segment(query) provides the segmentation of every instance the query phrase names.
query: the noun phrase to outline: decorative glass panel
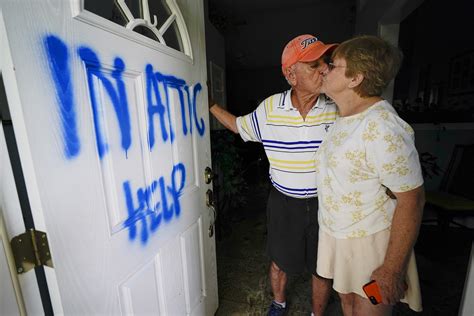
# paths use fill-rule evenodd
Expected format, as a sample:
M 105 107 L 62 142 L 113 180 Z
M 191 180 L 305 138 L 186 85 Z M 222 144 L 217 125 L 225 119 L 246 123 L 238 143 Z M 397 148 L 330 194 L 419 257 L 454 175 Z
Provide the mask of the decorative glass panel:
M 144 18 L 143 13 L 143 9 L 142 1 L 140 0 L 124 0 L 125 4 L 126 4 L 133 16 L 133 17 L 142 19 Z M 152 2 L 155 1 L 157 0 L 152 0 Z
M 192 57 L 189 37 L 181 14 L 175 0 L 84 0 L 84 9 L 100 16 L 115 23 L 174 49 L 182 52 Z
M 148 28 L 142 25 L 140 25 L 136 27 L 132 30 L 147 37 L 154 40 L 159 42 L 159 40 L 157 36 Z M 167 45 L 171 47 L 171 46 L 167 44 Z M 174 46 L 173 48 L 175 48 Z
M 175 20 L 170 27 L 168 32 L 165 32 L 163 36 L 166 42 L 166 45 L 180 51 L 183 51 L 183 47 L 181 39 L 178 35 L 179 35 L 179 31 Z
M 162 0 L 151 0 L 149 3 L 149 8 L 150 14 L 151 16 L 156 15 L 157 19 L 157 25 L 160 26 L 164 24 L 171 15 L 172 14 L 170 9 L 168 5 Z
M 98 1 L 88 0 L 90 1 L 85 1 L 84 5 L 84 9 L 91 12 L 96 14 L 122 26 L 126 26 L 128 21 L 126 17 L 116 4 L 114 0 L 104 0 Z

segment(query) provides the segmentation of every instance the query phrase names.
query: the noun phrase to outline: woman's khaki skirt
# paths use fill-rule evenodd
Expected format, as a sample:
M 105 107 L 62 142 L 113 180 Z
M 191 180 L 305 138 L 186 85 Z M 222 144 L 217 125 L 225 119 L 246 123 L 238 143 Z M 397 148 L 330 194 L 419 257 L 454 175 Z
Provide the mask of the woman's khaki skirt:
M 333 279 L 333 287 L 335 291 L 342 294 L 355 293 L 365 298 L 367 298 L 362 289 L 363 285 L 370 281 L 370 277 L 373 271 L 382 265 L 388 245 L 390 234 L 390 229 L 386 229 L 369 236 L 361 238 L 345 239 L 337 239 L 319 229 L 319 240 L 317 266 L 317 274 L 324 278 Z M 421 295 L 417 269 L 413 250 L 409 260 L 406 280 L 408 285 L 405 296 L 401 301 L 407 303 L 411 309 L 418 312 L 422 311 Z

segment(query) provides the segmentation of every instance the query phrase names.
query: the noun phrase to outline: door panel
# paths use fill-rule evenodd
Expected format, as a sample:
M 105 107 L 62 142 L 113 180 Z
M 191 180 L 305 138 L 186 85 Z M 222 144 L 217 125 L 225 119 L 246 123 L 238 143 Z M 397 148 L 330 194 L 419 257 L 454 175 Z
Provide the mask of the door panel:
M 121 294 L 121 301 L 122 309 L 126 315 L 164 315 L 162 309 L 163 305 L 163 301 L 160 302 L 160 297 L 158 287 L 161 283 L 161 276 L 157 275 L 157 271 L 154 259 L 135 272 L 120 286 Z
M 204 277 L 202 267 L 202 256 L 201 258 L 202 251 L 201 240 L 200 236 L 202 231 L 201 222 L 199 221 L 186 230 L 181 236 L 181 248 L 183 256 L 183 261 L 185 286 L 186 308 L 188 314 L 192 312 L 193 308 L 203 301 Z M 199 261 L 195 259 L 199 257 Z
M 4 0 L 1 5 L 11 61 L 5 58 L 1 61 L 9 80 L 17 84 L 7 88 L 7 97 L 19 96 L 16 102 L 9 102 L 27 187 L 37 229 L 47 231 L 55 270 L 46 268 L 54 309 L 69 314 L 115 314 L 142 313 L 172 315 L 195 314 L 213 314 L 217 307 L 214 239 L 207 235 L 210 219 L 204 195 L 209 186 L 203 183 L 203 171 L 210 163 L 207 103 L 205 87 L 205 63 L 202 1 L 180 1 L 179 5 L 186 13 L 185 18 L 175 22 L 192 30 L 183 42 L 187 48 L 179 52 L 81 9 L 81 2 L 53 0 L 45 2 L 29 0 L 13 2 Z

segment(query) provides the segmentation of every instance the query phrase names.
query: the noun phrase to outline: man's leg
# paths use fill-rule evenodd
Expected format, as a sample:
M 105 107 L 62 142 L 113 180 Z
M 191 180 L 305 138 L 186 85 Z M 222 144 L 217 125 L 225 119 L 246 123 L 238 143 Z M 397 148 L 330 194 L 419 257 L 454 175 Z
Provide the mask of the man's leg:
M 319 276 L 312 275 L 312 308 L 314 316 L 319 316 L 324 315 L 325 309 L 326 309 L 328 300 L 331 293 L 332 284 L 332 280 L 319 277 Z
M 271 260 L 269 272 L 270 281 L 275 302 L 281 304 L 272 304 L 269 309 L 269 315 L 280 315 L 286 313 L 288 309 L 285 290 L 286 290 L 287 278 L 289 274 L 297 274 L 303 272 L 305 268 L 305 240 L 306 212 L 303 199 L 292 198 L 285 195 L 273 188 L 269 197 L 267 208 L 267 253 Z
M 306 236 L 306 267 L 312 274 L 312 311 L 315 316 L 323 315 L 327 305 L 331 292 L 332 284 L 332 280 L 320 277 L 316 273 L 318 246 L 319 225 L 318 222 L 318 201 L 315 197 L 310 199 L 306 200 L 307 217 Z
M 286 296 L 285 291 L 287 280 L 287 276 L 285 272 L 278 267 L 276 263 L 272 261 L 270 267 L 270 271 L 269 273 L 270 277 L 270 281 L 275 302 L 282 303 L 286 301 Z

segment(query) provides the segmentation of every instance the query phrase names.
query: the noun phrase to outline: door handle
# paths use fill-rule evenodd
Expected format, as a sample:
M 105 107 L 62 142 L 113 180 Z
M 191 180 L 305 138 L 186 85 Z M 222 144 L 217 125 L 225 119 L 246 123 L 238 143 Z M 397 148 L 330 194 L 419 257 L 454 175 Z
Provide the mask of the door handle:
M 214 201 L 213 191 L 209 189 L 206 192 L 206 204 L 210 211 L 210 216 L 209 214 L 210 219 L 209 230 L 208 228 L 209 237 L 213 237 L 214 233 L 214 228 L 217 216 L 217 213 L 215 208 Z
M 209 229 L 208 230 L 209 236 L 210 238 L 213 237 L 214 233 L 214 228 L 217 217 L 217 214 L 216 210 L 214 206 L 210 206 L 210 212 L 212 212 L 212 214 L 210 214 L 210 217 L 212 217 L 210 221 Z
M 206 205 L 209 207 L 214 207 L 214 200 L 213 191 L 209 189 L 206 192 Z

